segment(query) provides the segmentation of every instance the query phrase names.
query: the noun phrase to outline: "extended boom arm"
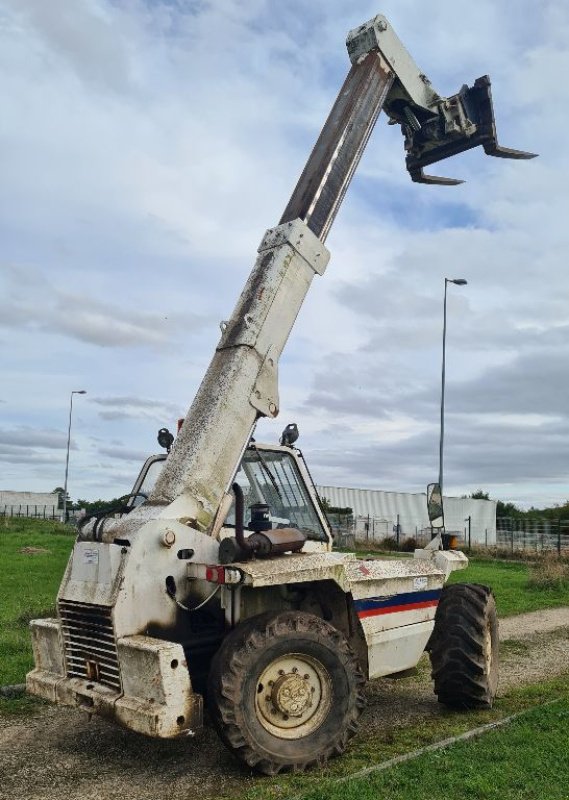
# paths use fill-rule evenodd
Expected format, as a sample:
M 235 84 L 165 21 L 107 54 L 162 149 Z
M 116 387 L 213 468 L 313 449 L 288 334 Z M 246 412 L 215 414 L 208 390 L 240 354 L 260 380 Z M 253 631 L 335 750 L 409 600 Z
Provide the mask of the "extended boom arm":
M 314 275 L 323 273 L 329 258 L 324 243 L 382 107 L 393 122 L 401 124 L 406 140 L 407 166 L 414 181 L 456 183 L 445 179 L 434 179 L 423 176 L 423 166 L 481 143 L 489 154 L 526 159 L 532 155 L 500 149 L 497 144 L 488 79 L 479 79 L 472 90 L 465 88 L 453 98 L 440 98 L 405 50 L 384 17 L 379 16 L 349 34 L 347 44 L 352 66 L 277 228 L 268 231 L 262 241 L 256 263 L 229 321 L 222 324 L 222 338 L 150 499 L 120 524 L 125 533 L 154 517 L 179 520 L 209 534 L 217 528 L 233 478 L 259 416 L 275 417 L 279 411 L 277 364 Z

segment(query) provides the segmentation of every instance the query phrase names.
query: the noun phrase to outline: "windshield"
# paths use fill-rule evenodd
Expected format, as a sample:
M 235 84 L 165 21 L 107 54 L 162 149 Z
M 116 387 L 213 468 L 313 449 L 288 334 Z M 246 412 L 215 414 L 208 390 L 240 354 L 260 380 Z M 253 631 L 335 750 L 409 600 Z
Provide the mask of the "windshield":
M 279 451 L 266 451 L 248 447 L 236 478 L 244 493 L 245 515 L 245 527 L 249 520 L 249 506 L 255 503 L 266 503 L 269 507 L 273 528 L 294 527 L 304 532 L 309 539 L 326 542 L 327 538 L 310 496 L 293 458 L 290 454 Z M 233 507 L 226 520 L 226 524 L 235 525 Z
M 163 468 L 166 459 L 166 455 L 161 455 L 153 456 L 146 461 L 137 480 L 133 489 L 136 493 L 132 498 L 130 505 L 135 508 L 142 503 L 149 495 L 154 487 L 155 483 Z M 142 476 L 142 482 L 137 489 L 137 484 Z

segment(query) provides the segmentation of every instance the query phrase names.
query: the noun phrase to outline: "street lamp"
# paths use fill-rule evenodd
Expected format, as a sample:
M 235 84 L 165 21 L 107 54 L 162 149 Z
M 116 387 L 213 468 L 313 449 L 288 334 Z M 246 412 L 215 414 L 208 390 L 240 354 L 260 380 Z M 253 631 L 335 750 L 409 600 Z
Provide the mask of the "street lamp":
M 446 332 L 447 310 L 447 286 L 449 282 L 459 286 L 467 285 L 467 280 L 462 278 L 452 279 L 445 278 L 443 326 L 442 363 L 441 396 L 440 421 L 439 465 L 439 483 L 442 498 L 443 490 L 443 455 L 444 433 L 445 386 L 445 370 L 446 348 Z
M 76 394 L 84 395 L 88 392 L 84 390 L 72 390 L 70 397 L 70 404 L 68 430 L 66 460 L 63 505 L 61 522 L 66 523 L 67 495 L 68 472 L 69 468 L 70 444 L 73 401 L 73 395 Z

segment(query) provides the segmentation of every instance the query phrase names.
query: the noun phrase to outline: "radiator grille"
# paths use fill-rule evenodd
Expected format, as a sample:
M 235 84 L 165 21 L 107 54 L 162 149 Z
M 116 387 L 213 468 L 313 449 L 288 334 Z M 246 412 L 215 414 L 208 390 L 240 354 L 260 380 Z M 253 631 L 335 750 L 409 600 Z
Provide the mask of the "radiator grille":
M 64 641 L 67 676 L 91 680 L 120 691 L 121 684 L 117 649 L 111 616 L 111 609 L 101 606 L 62 600 L 58 603 Z

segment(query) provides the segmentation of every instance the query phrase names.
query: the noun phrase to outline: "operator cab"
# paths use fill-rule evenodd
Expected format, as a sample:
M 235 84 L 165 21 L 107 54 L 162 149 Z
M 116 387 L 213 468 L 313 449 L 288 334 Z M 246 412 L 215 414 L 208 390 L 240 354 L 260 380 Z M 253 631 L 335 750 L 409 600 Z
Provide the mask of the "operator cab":
M 272 529 L 295 528 L 301 531 L 309 542 L 328 544 L 331 540 L 327 522 L 320 505 L 316 492 L 300 451 L 290 445 L 273 446 L 255 443 L 251 443 L 246 450 L 234 481 L 242 488 L 246 512 L 244 523 L 245 531 L 254 530 L 249 526 L 250 516 L 248 511 L 254 504 L 266 504 L 269 508 L 269 519 Z M 168 456 L 164 454 L 156 454 L 146 460 L 134 485 L 129 505 L 134 508 L 144 502 L 151 492 Z M 220 538 L 233 535 L 235 526 L 235 505 L 233 501 L 219 533 Z
M 307 540 L 327 543 L 330 539 L 325 519 L 320 508 L 316 494 L 306 470 L 300 452 L 289 447 L 273 447 L 256 443 L 249 446 L 245 452 L 240 468 L 235 479 L 243 491 L 245 509 L 260 503 L 269 506 L 269 519 L 273 529 L 286 528 L 296 528 L 306 535 Z M 235 507 L 233 503 L 223 526 L 232 528 L 235 526 Z M 246 517 L 245 529 L 253 530 Z

